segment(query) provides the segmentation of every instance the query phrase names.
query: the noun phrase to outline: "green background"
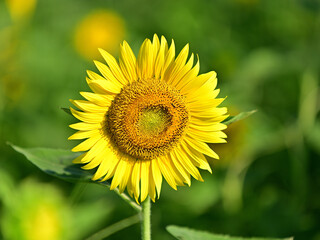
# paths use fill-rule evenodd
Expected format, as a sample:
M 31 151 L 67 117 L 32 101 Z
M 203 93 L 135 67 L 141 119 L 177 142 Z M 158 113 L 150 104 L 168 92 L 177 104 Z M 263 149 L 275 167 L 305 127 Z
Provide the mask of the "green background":
M 199 54 L 201 74 L 214 69 L 218 74 L 218 86 L 221 90 L 220 97 L 228 96 L 222 105 L 228 107 L 231 115 L 254 109 L 259 111 L 246 119 L 231 125 L 227 130 L 228 144 L 211 146 L 221 156 L 221 160 L 213 161 L 213 174 L 203 173 L 204 183 L 193 181 L 191 188 L 181 186 L 177 192 L 164 183 L 160 198 L 152 207 L 152 232 L 154 240 L 175 239 L 164 229 L 168 225 L 179 225 L 212 232 L 239 236 L 280 237 L 294 236 L 298 240 L 308 239 L 320 240 L 320 123 L 319 119 L 320 97 L 319 92 L 320 40 L 320 2 L 316 0 L 203 0 L 151 1 L 143 0 L 129 1 L 39 0 L 31 17 L 20 23 L 13 21 L 4 1 L 0 1 L 0 184 L 0 218 L 5 219 L 9 208 L 4 199 L 8 191 L 16 191 L 19 199 L 20 187 L 27 179 L 51 185 L 58 189 L 63 197 L 64 207 L 69 209 L 70 221 L 77 221 L 77 225 L 70 223 L 70 232 L 81 228 L 85 229 L 75 239 L 82 239 L 105 227 L 135 213 L 117 195 L 105 188 L 93 185 L 81 187 L 81 194 L 77 196 L 79 186 L 52 178 L 39 170 L 5 143 L 8 141 L 23 147 L 49 147 L 70 149 L 76 144 L 66 139 L 74 132 L 67 126 L 77 121 L 59 109 L 70 106 L 68 99 L 80 99 L 79 91 L 88 91 L 85 81 L 86 69 L 97 71 L 92 61 L 84 60 L 75 50 L 73 40 L 76 26 L 86 15 L 98 9 L 105 9 L 117 13 L 125 23 L 125 37 L 137 55 L 140 44 L 146 38 L 152 38 L 153 34 L 164 35 L 168 41 L 173 37 L 178 52 L 188 42 L 192 52 Z M 137 224 L 113 235 L 108 239 L 139 239 L 141 227 Z M 9 226 L 2 224 L 0 239 L 5 237 L 3 228 Z M 11 228 L 18 227 L 13 221 Z

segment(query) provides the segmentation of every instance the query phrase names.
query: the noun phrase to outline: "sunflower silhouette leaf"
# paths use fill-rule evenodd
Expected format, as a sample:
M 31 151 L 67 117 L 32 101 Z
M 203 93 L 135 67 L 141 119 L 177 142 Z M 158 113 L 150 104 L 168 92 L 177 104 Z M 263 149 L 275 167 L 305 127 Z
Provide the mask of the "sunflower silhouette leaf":
M 248 117 L 258 111 L 256 110 L 251 110 L 253 111 L 243 112 L 242 112 L 235 116 L 231 116 L 229 117 L 224 121 L 223 122 L 224 124 L 229 125 L 232 123 L 242 120 Z
M 56 149 L 44 148 L 23 148 L 9 143 L 10 146 L 16 151 L 24 155 L 29 161 L 35 165 L 40 169 L 46 173 L 64 180 L 71 181 L 91 181 L 92 174 L 88 171 L 84 171 L 82 168 L 77 165 L 72 163 L 73 158 L 74 159 L 81 154 L 77 153 L 74 153 L 69 150 Z
M 293 237 L 285 238 L 259 238 L 255 237 L 249 238 L 236 237 L 225 235 L 209 233 L 210 232 L 201 231 L 188 228 L 171 225 L 166 227 L 167 231 L 176 238 L 180 240 L 293 240 Z

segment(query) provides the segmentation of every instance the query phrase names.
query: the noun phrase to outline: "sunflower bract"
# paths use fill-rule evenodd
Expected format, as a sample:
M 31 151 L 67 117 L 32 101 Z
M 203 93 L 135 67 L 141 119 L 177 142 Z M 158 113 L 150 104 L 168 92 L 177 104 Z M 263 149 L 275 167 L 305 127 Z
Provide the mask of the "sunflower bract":
M 73 161 L 83 164 L 82 169 L 96 169 L 93 180 L 105 181 L 112 178 L 110 190 L 118 188 L 121 193 L 127 188 L 128 193 L 138 202 L 144 201 L 148 194 L 153 201 L 160 196 L 162 181 L 163 177 L 171 187 L 175 189 L 179 186 L 191 184 L 191 176 L 198 180 L 203 181 L 198 169 L 203 169 L 211 172 L 210 166 L 204 155 L 214 158 L 219 157 L 212 149 L 208 147 L 207 143 L 224 143 L 226 136 L 222 131 L 227 127 L 222 122 L 227 116 L 227 109 L 218 105 L 224 100 L 216 97 L 220 91 L 216 88 L 217 80 L 215 71 L 199 75 L 199 60 L 195 65 L 193 54 L 189 57 L 189 45 L 185 46 L 176 58 L 174 41 L 169 47 L 165 38 L 161 36 L 161 42 L 155 34 L 151 43 L 148 38 L 144 41 L 140 49 L 137 59 L 126 41 L 120 47 L 120 58 L 118 62 L 109 52 L 99 49 L 107 64 L 94 61 L 101 74 L 88 71 L 87 83 L 93 92 L 80 92 L 86 100 L 70 100 L 78 110 L 71 108 L 71 113 L 82 122 L 70 125 L 71 128 L 79 130 L 68 139 L 79 139 L 83 141 L 71 150 L 84 153 Z

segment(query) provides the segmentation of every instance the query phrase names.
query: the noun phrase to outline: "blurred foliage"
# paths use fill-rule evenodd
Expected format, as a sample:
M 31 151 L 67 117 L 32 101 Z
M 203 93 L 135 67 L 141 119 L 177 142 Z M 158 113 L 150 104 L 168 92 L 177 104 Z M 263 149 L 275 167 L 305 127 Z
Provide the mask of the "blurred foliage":
M 9 175 L 1 171 L 0 179 L 2 183 L 0 190 L 0 198 L 3 203 L 3 211 L 1 217 L 0 225 L 4 239 L 37 240 L 44 239 L 49 240 L 66 239 L 64 240 L 82 239 L 90 232 L 95 229 L 95 225 L 106 219 L 111 212 L 111 208 L 103 208 L 108 202 L 101 199 L 94 202 L 83 202 L 77 205 L 68 200 L 54 184 L 40 182 L 29 178 L 24 180 L 19 184 L 15 184 Z M 69 231 L 74 228 L 78 228 L 77 231 Z M 91 212 L 97 212 L 93 215 L 90 215 Z
M 236 237 L 227 235 L 215 234 L 203 231 L 199 231 L 183 227 L 176 226 L 172 225 L 171 225 L 167 227 L 168 232 L 169 232 L 178 239 L 181 240 L 293 240 L 293 238 L 287 238 L 283 239 L 275 238 L 258 238 L 252 237 L 254 238 L 248 238 Z
M 228 128 L 229 144 L 222 146 L 211 146 L 221 155 L 221 160 L 213 162 L 214 174 L 204 174 L 205 183 L 193 181 L 191 189 L 182 187 L 176 192 L 165 185 L 161 197 L 153 206 L 153 240 L 173 239 L 164 227 L 171 224 L 190 227 L 201 230 L 238 236 L 284 237 L 293 236 L 297 239 L 320 240 L 320 123 L 319 119 L 320 19 L 320 2 L 315 0 L 218 0 L 214 1 L 202 0 L 153 1 L 139 0 L 116 1 L 54 0 L 0 0 L 0 163 L 1 177 L 0 191 L 15 192 L 15 205 L 8 205 L 8 194 L 1 194 L 0 205 L 1 221 L 19 223 L 24 216 L 19 210 L 29 202 L 25 192 L 41 201 L 51 197 L 51 190 L 45 191 L 40 195 L 36 193 L 43 183 L 57 195 L 59 209 L 66 209 L 72 217 L 59 220 L 68 220 L 67 226 L 72 226 L 73 219 L 77 221 L 76 230 L 82 232 L 73 238 L 80 239 L 133 214 L 133 210 L 119 199 L 116 195 L 100 186 L 83 187 L 51 178 L 26 161 L 5 143 L 9 141 L 21 146 L 71 148 L 74 144 L 67 141 L 72 132 L 67 125 L 76 121 L 61 111 L 59 107 L 67 107 L 69 98 L 80 99 L 79 91 L 88 90 L 85 81 L 85 69 L 95 70 L 94 64 L 85 58 L 79 49 L 94 55 L 89 33 L 101 30 L 101 39 L 106 39 L 106 50 L 116 53 L 113 46 L 126 38 L 137 54 L 141 42 L 155 33 L 174 39 L 178 50 L 188 42 L 192 51 L 200 55 L 201 71 L 217 70 L 221 96 L 228 96 L 224 105 L 229 107 L 231 115 L 257 108 L 256 114 Z M 141 228 L 137 225 L 112 235 L 112 239 L 139 238 Z M 97 12 L 106 14 L 118 20 L 95 24 L 83 24 Z M 9 236 L 2 225 L 0 239 L 22 239 Z M 82 39 L 81 44 L 76 41 L 78 35 Z M 87 29 L 79 30 L 79 25 Z

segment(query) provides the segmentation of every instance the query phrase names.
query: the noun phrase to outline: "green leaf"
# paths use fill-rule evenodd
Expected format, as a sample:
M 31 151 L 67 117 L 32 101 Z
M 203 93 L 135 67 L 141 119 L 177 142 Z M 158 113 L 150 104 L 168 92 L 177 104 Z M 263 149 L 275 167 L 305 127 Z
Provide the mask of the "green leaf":
M 72 181 L 90 181 L 92 174 L 88 171 L 81 169 L 80 166 L 72 163 L 72 160 L 79 156 L 79 153 L 74 153 L 69 150 L 54 149 L 44 148 L 23 148 L 16 146 L 10 143 L 13 149 L 22 154 L 31 162 L 43 171 L 51 175 L 65 180 Z
M 69 115 L 73 116 L 70 109 L 68 108 L 61 107 L 61 111 L 62 110 L 68 114 L 71 114 Z
M 255 237 L 251 238 L 233 237 L 226 235 L 215 234 L 203 231 L 200 231 L 183 227 L 181 227 L 172 225 L 166 227 L 167 231 L 171 234 L 176 238 L 180 240 L 293 240 L 293 237 L 289 238 L 259 238 Z
M 67 181 L 76 182 L 82 181 L 83 182 L 90 182 L 109 187 L 110 183 L 106 181 L 104 182 L 92 181 L 92 172 L 87 170 L 83 170 L 78 164 L 73 164 L 71 161 L 81 154 L 77 153 L 74 153 L 69 150 L 54 149 L 44 148 L 22 148 L 14 145 L 10 143 L 8 143 L 13 149 L 22 154 L 31 162 L 43 171 L 50 175 L 54 176 Z M 138 212 L 141 212 L 141 207 L 138 205 L 129 197 L 124 193 L 120 193 L 118 189 L 115 189 L 114 192 L 122 198 L 126 202 Z
M 248 117 L 254 113 L 258 111 L 256 110 L 251 110 L 253 111 L 243 112 L 235 116 L 231 116 L 229 117 L 224 121 L 222 122 L 227 125 L 228 125 L 235 122 L 239 121 Z

